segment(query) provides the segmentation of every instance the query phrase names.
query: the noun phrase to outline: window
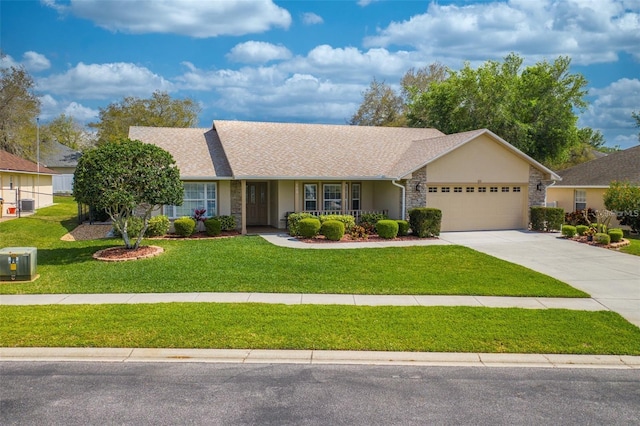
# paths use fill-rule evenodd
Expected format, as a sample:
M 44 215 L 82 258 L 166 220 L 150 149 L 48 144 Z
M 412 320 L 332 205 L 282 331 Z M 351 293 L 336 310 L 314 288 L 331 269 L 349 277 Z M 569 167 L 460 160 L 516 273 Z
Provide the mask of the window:
M 498 188 L 496 187 L 490 187 L 490 192 L 492 193 L 496 193 L 498 192 Z
M 466 187 L 466 192 L 469 193 L 473 193 L 475 189 L 473 188 L 475 187 Z
M 486 193 L 486 187 L 479 187 L 478 190 L 478 192 L 482 193 Z
M 165 206 L 165 213 L 170 217 L 175 218 L 185 216 L 193 217 L 195 209 L 206 209 L 205 216 L 210 217 L 217 215 L 217 185 L 214 181 L 210 183 L 183 183 L 184 191 L 183 206 Z
M 501 191 L 504 193 L 509 192 L 509 187 L 503 187 L 502 186 Z
M 323 196 L 324 205 L 323 210 L 341 210 L 342 194 L 342 184 L 324 184 L 323 188 L 324 198 Z
M 454 192 L 457 193 L 461 193 L 462 191 L 462 187 L 454 187 Z
M 586 202 L 586 190 L 575 190 L 574 194 L 575 204 L 575 211 L 580 211 L 585 210 L 587 205 Z
M 428 192 L 431 193 L 436 193 L 437 191 L 437 187 L 428 187 Z
M 317 184 L 304 184 L 304 211 L 313 211 L 317 210 Z
M 448 193 L 450 192 L 450 188 L 448 187 L 442 187 L 441 190 L 442 193 Z
M 352 186 L 351 196 L 352 206 L 351 208 L 354 210 L 360 210 L 361 206 L 360 200 L 361 198 L 360 191 L 361 193 L 361 185 L 358 183 L 353 183 Z
M 521 187 L 513 187 L 513 192 L 519 192 L 517 193 L 521 192 Z

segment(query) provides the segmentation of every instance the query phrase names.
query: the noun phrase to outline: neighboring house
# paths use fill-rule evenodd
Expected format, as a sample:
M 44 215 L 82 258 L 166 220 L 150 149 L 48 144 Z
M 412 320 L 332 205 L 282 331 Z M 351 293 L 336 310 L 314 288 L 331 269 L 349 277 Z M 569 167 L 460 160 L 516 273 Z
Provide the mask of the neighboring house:
M 19 206 L 25 212 L 30 211 L 53 204 L 52 176 L 57 172 L 24 159 L 0 149 L 0 196 L 3 200 L 3 215 L 15 215 Z
M 79 160 L 81 153 L 70 148 L 54 140 L 41 155 L 41 165 L 42 165 L 59 173 L 53 176 L 53 192 L 57 194 L 60 193 L 71 193 L 73 188 L 73 176 Z
M 407 211 L 415 207 L 434 207 L 443 210 L 442 231 L 527 228 L 528 222 L 528 206 L 545 204 L 545 184 L 560 178 L 556 174 L 520 151 L 490 131 L 485 129 L 449 135 L 434 129 L 227 121 L 215 120 L 211 129 L 131 127 L 128 137 L 157 145 L 170 152 L 176 161 L 185 185 L 184 205 L 180 207 L 166 205 L 162 211 L 171 218 L 192 215 L 194 208 L 207 208 L 207 215 L 234 215 L 243 233 L 250 226 L 286 227 L 285 218 L 288 212 L 341 213 L 358 215 L 363 212 L 384 211 L 392 218 L 408 218 Z
M 567 212 L 581 211 L 588 207 L 597 210 L 605 209 L 603 198 L 604 193 L 612 181 L 626 181 L 640 186 L 640 145 L 624 150 L 615 152 L 603 157 L 586 162 L 558 172 L 563 180 L 547 188 L 547 204 L 563 208 Z

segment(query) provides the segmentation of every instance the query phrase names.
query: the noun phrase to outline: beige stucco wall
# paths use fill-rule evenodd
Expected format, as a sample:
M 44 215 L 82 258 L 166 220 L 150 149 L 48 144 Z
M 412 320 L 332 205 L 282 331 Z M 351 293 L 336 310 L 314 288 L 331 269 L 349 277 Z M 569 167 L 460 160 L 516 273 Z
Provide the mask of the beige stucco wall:
M 53 204 L 53 194 L 52 175 L 40 175 L 24 173 L 14 173 L 0 172 L 0 197 L 4 199 L 3 214 L 7 214 L 7 207 L 15 207 L 16 199 L 17 195 L 16 190 L 20 189 L 20 199 L 34 199 L 34 204 L 36 209 L 43 207 L 49 206 Z M 13 190 L 11 190 L 11 182 L 13 182 Z
M 395 186 L 389 181 L 375 181 L 373 187 L 374 187 L 373 202 L 373 210 L 388 210 L 388 216 L 392 219 L 401 219 L 401 189 Z
M 481 183 L 499 183 L 503 182 L 514 183 L 527 183 L 529 178 L 529 163 L 490 138 L 486 134 L 456 149 L 428 165 L 427 171 L 429 183 Z
M 230 181 L 218 181 L 217 184 L 218 198 L 217 202 L 218 216 L 224 216 L 231 215 L 231 188 Z
M 556 206 L 564 209 L 565 213 L 575 211 L 575 190 L 582 190 L 586 191 L 586 203 L 587 207 L 596 210 L 602 210 L 606 209 L 603 199 L 603 195 L 607 188 L 596 188 L 560 187 L 552 186 L 547 188 L 547 204 L 556 202 Z M 613 217 L 610 224 L 610 227 L 614 226 L 619 227 L 620 225 L 616 218 Z

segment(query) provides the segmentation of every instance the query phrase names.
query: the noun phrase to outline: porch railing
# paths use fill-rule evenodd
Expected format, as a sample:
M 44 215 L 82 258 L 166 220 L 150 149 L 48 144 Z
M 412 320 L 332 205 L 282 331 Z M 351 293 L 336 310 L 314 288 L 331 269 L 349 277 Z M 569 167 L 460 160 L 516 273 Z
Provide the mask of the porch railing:
M 307 210 L 300 213 L 309 213 L 315 216 L 328 215 L 349 215 L 354 216 L 356 223 L 358 223 L 362 214 L 388 214 L 388 210 Z M 285 216 L 285 224 L 287 221 L 288 215 L 295 212 L 287 212 Z

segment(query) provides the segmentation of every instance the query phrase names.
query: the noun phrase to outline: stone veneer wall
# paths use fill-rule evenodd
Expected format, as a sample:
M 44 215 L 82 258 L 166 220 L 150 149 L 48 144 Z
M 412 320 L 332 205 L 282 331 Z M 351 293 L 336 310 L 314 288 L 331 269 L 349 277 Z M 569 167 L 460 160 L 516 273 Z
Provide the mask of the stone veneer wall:
M 545 175 L 540 171 L 532 166 L 530 166 L 529 171 L 528 196 L 528 206 L 545 206 L 546 194 L 546 186 L 543 181 Z M 543 185 L 543 191 L 537 191 L 537 186 L 541 181 Z
M 426 207 L 426 196 L 428 188 L 427 185 L 427 168 L 426 166 L 412 173 L 412 178 L 405 181 L 406 195 L 406 219 L 409 219 L 408 211 L 417 207 Z M 416 186 L 419 182 L 421 185 L 420 192 L 416 191 Z
M 235 217 L 236 223 L 236 228 L 241 230 L 242 224 L 242 219 L 241 215 L 242 211 L 242 204 L 241 181 L 234 180 L 230 182 L 231 202 L 231 215 Z

